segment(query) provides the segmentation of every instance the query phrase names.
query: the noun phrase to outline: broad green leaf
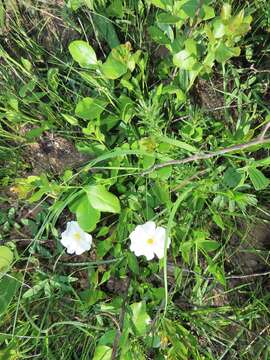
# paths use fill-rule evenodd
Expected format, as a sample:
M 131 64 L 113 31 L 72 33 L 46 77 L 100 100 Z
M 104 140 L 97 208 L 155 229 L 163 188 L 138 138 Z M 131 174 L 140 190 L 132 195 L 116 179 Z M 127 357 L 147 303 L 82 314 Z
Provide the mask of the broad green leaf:
M 220 63 L 223 63 L 230 59 L 231 57 L 240 55 L 240 48 L 238 47 L 231 48 L 227 47 L 224 43 L 220 43 L 216 50 L 215 55 L 216 60 Z
M 251 168 L 248 169 L 248 173 L 251 181 L 256 191 L 260 190 L 265 189 L 269 184 L 269 179 L 265 177 L 265 176 L 260 170 L 251 167 Z
M 196 245 L 197 245 L 199 249 L 206 251 L 213 251 L 219 248 L 221 244 L 216 241 L 212 240 L 198 240 L 200 241 L 196 241 Z
M 200 5 L 200 0 L 187 0 L 189 1 L 185 1 L 183 6 L 181 8 L 187 16 L 191 17 L 192 19 L 195 15 L 197 10 L 199 5 Z
M 113 24 L 112 21 L 111 21 L 102 15 L 102 16 L 98 14 L 94 13 L 92 16 L 94 24 L 102 38 L 107 42 L 111 49 L 112 49 L 120 45 L 120 41 L 119 40 Z
M 222 38 L 225 34 L 225 26 L 223 22 L 219 19 L 214 21 L 213 30 L 213 34 L 216 39 L 218 39 Z
M 197 53 L 197 44 L 195 40 L 191 39 L 187 39 L 185 42 L 185 48 L 187 52 L 191 55 L 195 55 L 196 57 Z
M 107 14 L 110 16 L 114 16 L 120 18 L 122 18 L 124 15 L 124 7 L 122 1 L 123 0 L 113 0 L 111 4 L 110 5 L 107 10 Z
M 126 73 L 128 69 L 127 65 L 114 59 L 112 56 L 109 56 L 104 64 L 101 65 L 101 70 L 104 75 L 107 79 L 113 80 L 117 79 Z
M 152 39 L 158 43 L 163 45 L 170 44 L 171 42 L 169 38 L 164 34 L 164 32 L 157 27 L 155 26 L 150 26 L 149 28 L 148 26 L 148 31 Z
M 6 270 L 11 264 L 13 260 L 13 253 L 11 249 L 9 247 L 5 246 L 0 246 L 0 272 L 2 272 Z
M 101 300 L 105 298 L 105 294 L 103 291 L 95 289 L 94 291 L 93 291 L 92 287 L 91 289 L 87 289 L 79 293 L 80 298 L 83 300 L 83 306 L 89 307 Z
M 1 288 L 0 295 L 0 316 L 2 316 L 7 309 L 11 301 L 14 296 L 18 286 L 18 281 L 16 278 L 4 276 L 4 277 L 0 279 L 0 290 Z
M 179 67 L 184 70 L 192 70 L 192 69 L 197 62 L 197 60 L 195 56 L 185 49 L 173 55 L 173 62 L 175 66 Z
M 161 13 L 157 16 L 157 22 L 164 24 L 174 24 L 181 20 L 180 19 L 179 17 L 168 13 L 163 13 L 165 12 Z
M 215 17 L 215 11 L 213 7 L 207 5 L 203 5 L 202 7 L 203 15 L 203 20 L 208 20 Z
M 129 42 L 118 46 L 113 48 L 106 61 L 100 68 L 106 78 L 113 80 L 118 78 L 125 74 L 128 70 L 133 71 L 135 66 L 135 64 L 138 59 L 136 58 L 141 54 L 138 52 L 132 56 L 131 51 L 131 46 Z
M 132 313 L 132 321 L 137 331 L 140 336 L 145 334 L 148 328 L 149 322 L 150 324 L 151 319 L 147 313 L 146 310 L 146 306 L 145 302 L 137 302 L 139 303 L 134 303 L 131 305 Z
M 226 185 L 231 188 L 235 188 L 240 182 L 242 178 L 241 174 L 234 168 L 230 167 L 225 171 L 223 180 Z
M 75 40 L 70 43 L 69 47 L 69 51 L 74 60 L 79 63 L 80 66 L 83 67 L 88 68 L 97 63 L 97 60 L 96 55 L 94 50 L 86 41 L 80 40 Z
M 101 114 L 105 109 L 108 103 L 106 100 L 88 97 L 86 97 L 79 101 L 79 102 L 76 107 L 75 112 L 76 115 L 81 118 L 87 120 L 93 120 L 99 117 Z
M 89 200 L 87 195 L 85 193 L 79 200 L 76 210 L 76 217 L 79 224 L 82 229 L 87 232 L 93 231 L 96 227 L 96 225 L 100 218 L 100 212 L 92 207 Z
M 109 330 L 104 333 L 105 334 L 101 336 L 98 343 L 100 345 L 113 345 L 116 333 L 116 330 L 112 329 L 114 330 Z
M 113 194 L 107 191 L 107 190 L 104 186 L 100 185 L 90 185 L 90 186 L 83 187 L 87 194 L 90 203 L 94 209 L 104 212 L 116 213 L 120 213 L 120 203 L 117 197 Z
M 105 345 L 100 345 L 96 347 L 93 359 L 91 360 L 111 360 L 112 350 L 111 348 Z

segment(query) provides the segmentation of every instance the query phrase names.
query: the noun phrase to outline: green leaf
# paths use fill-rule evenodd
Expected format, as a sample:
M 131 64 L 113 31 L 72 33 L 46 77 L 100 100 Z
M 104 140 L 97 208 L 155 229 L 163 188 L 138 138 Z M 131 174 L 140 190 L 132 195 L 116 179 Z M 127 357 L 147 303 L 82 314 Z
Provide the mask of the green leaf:
M 57 68 L 50 68 L 48 71 L 47 76 L 47 80 L 50 87 L 55 91 L 57 90 L 59 83 L 59 69 Z
M 21 57 L 21 61 L 25 69 L 29 72 L 30 72 L 32 68 L 32 64 L 31 63 L 28 59 Z
M 256 191 L 261 190 L 267 188 L 267 187 L 269 184 L 269 179 L 265 177 L 265 176 L 260 170 L 251 167 L 248 170 L 249 177 Z
M 100 117 L 101 114 L 105 109 L 108 103 L 106 100 L 88 97 L 85 97 L 78 103 L 75 110 L 75 114 L 79 117 L 86 120 L 93 120 L 99 117 Z
M 180 17 L 167 13 L 163 13 L 165 12 L 161 13 L 157 16 L 157 22 L 164 24 L 174 24 L 180 21 Z
M 91 360 L 110 360 L 111 358 L 112 353 L 112 349 L 109 347 L 105 345 L 100 345 L 96 347 L 93 359 Z
M 180 246 L 180 250 L 184 261 L 189 264 L 190 260 L 190 256 L 191 250 L 193 246 L 193 242 L 189 240 L 189 241 L 182 242 Z
M 5 246 L 0 246 L 0 272 L 2 272 L 6 270 L 11 264 L 13 260 L 13 253 L 11 249 L 9 247 Z
M 216 279 L 218 281 L 224 286 L 226 286 L 226 278 L 223 269 L 221 267 L 214 263 L 210 260 L 208 260 L 209 264 L 208 266 L 208 270 Z
M 224 3 L 221 11 L 221 15 L 220 15 L 222 20 L 228 20 L 231 16 L 231 5 L 228 3 Z
M 128 260 L 128 265 L 132 272 L 138 275 L 139 273 L 139 267 L 138 262 L 136 257 L 133 253 L 129 252 L 127 256 Z
M 230 59 L 231 57 L 240 55 L 240 49 L 239 47 L 231 48 L 227 47 L 224 43 L 220 43 L 216 50 L 215 55 L 216 60 L 220 63 L 223 63 Z
M 124 15 L 124 7 L 122 3 L 122 0 L 113 0 L 113 1 L 110 5 L 107 10 L 107 14 L 110 16 L 114 16 L 120 18 L 122 18 Z
M 222 218 L 218 213 L 214 213 L 213 216 L 213 220 L 223 231 L 225 228 Z
M 100 212 L 92 207 L 89 200 L 87 195 L 85 193 L 80 199 L 77 206 L 76 211 L 76 217 L 79 224 L 82 229 L 87 232 L 93 231 L 96 227 L 96 225 L 100 218 Z
M 78 120 L 74 117 L 70 115 L 61 113 L 61 114 L 68 123 L 70 123 L 70 124 L 75 126 L 78 125 Z
M 215 17 L 215 11 L 213 7 L 207 5 L 203 5 L 202 7 L 203 13 L 203 20 L 208 20 L 214 17 Z
M 113 80 L 117 79 L 126 73 L 128 69 L 127 65 L 120 62 L 115 59 L 111 56 L 109 54 L 109 56 L 104 64 L 101 65 L 101 70 L 104 75 L 107 79 Z
M 222 38 L 225 34 L 225 26 L 223 22 L 219 19 L 218 19 L 214 21 L 213 28 L 213 34 L 216 39 L 218 39 Z
M 101 185 L 89 185 L 91 186 L 86 186 L 84 189 L 86 192 L 90 203 L 94 209 L 104 212 L 116 213 L 120 213 L 120 203 L 117 197 L 113 194 L 107 191 L 105 187 Z
M 216 241 L 210 240 L 198 240 L 197 242 L 196 240 L 196 245 L 197 245 L 199 249 L 209 252 L 207 251 L 213 251 L 219 248 L 221 244 Z
M 172 138 L 170 138 L 166 136 L 159 136 L 158 139 L 161 143 L 162 142 L 169 144 L 173 146 L 187 151 L 192 153 L 196 153 L 198 151 L 197 148 L 189 144 L 179 140 Z
M 196 57 L 187 50 L 186 49 L 176 53 L 173 57 L 173 62 L 175 66 L 179 67 L 184 70 L 192 70 L 192 69 L 197 62 L 197 61 Z
M 166 4 L 169 3 L 165 0 L 148 0 L 148 2 L 155 6 L 165 10 L 166 8 Z
M 198 8 L 200 1 L 201 0 L 187 0 L 189 1 L 185 1 L 185 2 L 181 9 L 183 10 L 186 15 L 192 18 L 194 17 Z
M 98 14 L 93 14 L 92 16 L 94 24 L 102 38 L 107 42 L 111 49 L 112 49 L 120 45 L 120 42 L 116 32 L 113 24 L 112 21 L 103 16 L 101 16 Z M 111 6 L 113 5 L 112 3 Z
M 241 174 L 234 168 L 230 167 L 225 171 L 223 180 L 226 185 L 231 188 L 235 188 L 240 182 L 242 177 Z
M 132 321 L 135 327 L 137 332 L 140 336 L 145 334 L 148 328 L 149 322 L 150 324 L 151 319 L 147 313 L 146 310 L 146 306 L 145 302 L 137 302 L 139 303 L 134 303 L 131 305 L 132 313 Z
M 138 52 L 132 56 L 131 51 L 131 47 L 130 43 L 125 43 L 113 48 L 106 61 L 100 68 L 106 78 L 113 80 L 118 78 L 125 74 L 128 70 L 133 71 L 138 57 L 141 54 Z
M 16 278 L 4 276 L 0 281 L 0 290 L 1 288 L 0 297 L 0 316 L 2 316 L 7 309 L 11 301 L 14 296 L 18 286 L 18 281 Z
M 85 68 L 89 68 L 97 63 L 97 60 L 96 55 L 94 49 L 85 41 L 81 40 L 75 40 L 70 43 L 69 47 L 69 51 L 74 61 L 78 62 L 80 66 Z
M 102 259 L 112 247 L 113 245 L 112 241 L 112 237 L 110 237 L 103 241 L 99 241 L 97 245 L 97 256 Z
M 164 32 L 155 26 L 150 26 L 149 28 L 148 26 L 148 31 L 152 39 L 158 43 L 163 45 L 170 44 L 171 42 L 169 38 L 164 34 Z

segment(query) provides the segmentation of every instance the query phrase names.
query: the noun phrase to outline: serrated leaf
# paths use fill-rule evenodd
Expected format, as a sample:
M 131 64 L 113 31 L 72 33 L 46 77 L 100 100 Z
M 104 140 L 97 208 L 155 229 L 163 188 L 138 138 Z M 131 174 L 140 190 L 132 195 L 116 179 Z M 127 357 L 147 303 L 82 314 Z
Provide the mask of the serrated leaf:
M 96 55 L 94 50 L 86 41 L 80 40 L 74 40 L 76 41 L 72 41 L 69 45 L 69 51 L 73 59 L 82 67 L 87 68 L 91 67 L 97 63 L 97 60 Z
M 261 190 L 267 188 L 267 187 L 269 184 L 269 179 L 265 177 L 265 176 L 260 170 L 251 167 L 248 170 L 249 177 L 256 191 Z
M 100 185 L 89 185 L 91 186 L 87 186 L 83 189 L 85 190 L 88 197 L 89 201 L 93 208 L 102 212 L 119 213 L 120 213 L 120 203 L 117 197 L 113 194 L 108 191 L 104 186 Z

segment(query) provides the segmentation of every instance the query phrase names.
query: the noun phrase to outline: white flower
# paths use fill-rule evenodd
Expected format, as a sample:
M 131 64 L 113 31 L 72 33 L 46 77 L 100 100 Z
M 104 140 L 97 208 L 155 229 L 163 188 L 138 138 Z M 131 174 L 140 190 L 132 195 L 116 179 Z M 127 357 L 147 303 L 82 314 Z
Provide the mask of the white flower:
M 66 229 L 62 234 L 61 242 L 63 246 L 67 248 L 67 253 L 71 254 L 75 253 L 76 255 L 80 255 L 84 252 L 90 250 L 92 242 L 92 236 L 81 229 L 77 221 L 72 221 L 67 223 L 67 227 Z
M 162 227 L 156 226 L 153 221 L 149 221 L 144 224 L 136 226 L 135 230 L 131 233 L 129 237 L 131 241 L 130 250 L 134 252 L 136 256 L 146 255 L 147 260 L 153 259 L 155 255 L 160 259 L 164 257 L 165 244 L 166 236 L 166 229 Z M 170 238 L 168 238 L 168 249 L 170 244 Z

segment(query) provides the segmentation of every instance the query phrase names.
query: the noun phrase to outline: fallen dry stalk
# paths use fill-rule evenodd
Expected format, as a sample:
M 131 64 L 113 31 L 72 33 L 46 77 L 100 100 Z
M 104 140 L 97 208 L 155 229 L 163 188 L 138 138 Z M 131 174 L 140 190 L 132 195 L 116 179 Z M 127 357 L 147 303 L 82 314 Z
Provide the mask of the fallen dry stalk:
M 270 143 L 270 138 L 265 138 L 266 133 L 270 127 L 270 121 L 265 126 L 260 135 L 256 138 L 246 143 L 235 145 L 218 150 L 214 152 L 204 153 L 199 153 L 182 159 L 176 160 L 172 160 L 157 164 L 154 165 L 140 174 L 143 176 L 149 174 L 159 169 L 170 166 L 178 166 L 186 163 L 213 158 L 219 156 L 229 153 L 237 151 L 241 151 L 254 146 Z

